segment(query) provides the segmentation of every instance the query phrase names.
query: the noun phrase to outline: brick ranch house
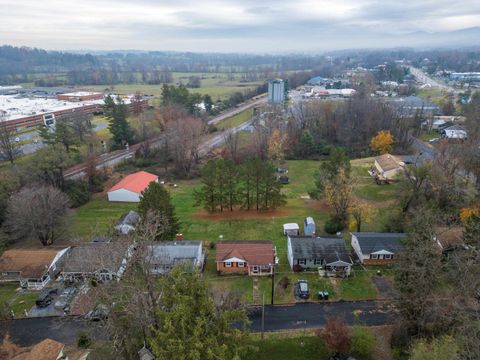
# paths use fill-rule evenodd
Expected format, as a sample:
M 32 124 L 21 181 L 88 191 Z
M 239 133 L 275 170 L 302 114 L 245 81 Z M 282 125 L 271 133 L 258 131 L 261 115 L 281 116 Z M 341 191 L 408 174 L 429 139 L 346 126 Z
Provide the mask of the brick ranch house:
M 351 242 L 352 247 L 361 263 L 365 265 L 386 265 L 394 263 L 395 254 L 402 249 L 402 240 L 406 238 L 408 234 L 402 233 L 385 233 L 363 232 L 351 232 L 352 237 Z
M 272 241 L 263 241 L 265 240 L 251 241 L 248 240 L 244 241 L 218 241 L 216 247 L 216 258 L 217 272 L 220 274 L 247 274 L 251 276 L 273 275 L 273 270 L 277 260 L 276 256 L 276 252 Z

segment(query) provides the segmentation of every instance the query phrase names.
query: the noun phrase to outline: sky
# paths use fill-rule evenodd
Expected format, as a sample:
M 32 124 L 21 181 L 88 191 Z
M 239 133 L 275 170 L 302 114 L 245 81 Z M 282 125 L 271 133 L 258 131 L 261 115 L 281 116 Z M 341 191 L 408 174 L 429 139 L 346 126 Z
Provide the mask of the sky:
M 168 50 L 206 52 L 243 52 L 252 53 L 319 52 L 339 49 L 439 45 L 456 42 L 455 35 L 463 39 L 465 28 L 468 32 L 480 30 L 480 0 L 474 0 L 276 0 L 84 0 L 0 0 L 0 44 L 36 47 L 54 50 L 110 50 L 115 49 Z

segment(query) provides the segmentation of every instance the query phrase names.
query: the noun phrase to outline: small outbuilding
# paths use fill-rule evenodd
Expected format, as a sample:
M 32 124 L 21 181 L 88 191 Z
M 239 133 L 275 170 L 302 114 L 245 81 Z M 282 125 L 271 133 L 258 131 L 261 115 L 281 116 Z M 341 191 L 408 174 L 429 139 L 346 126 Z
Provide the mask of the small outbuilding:
M 314 219 L 311 217 L 306 217 L 304 221 L 304 233 L 306 236 L 310 236 L 316 233 L 316 227 Z
M 111 188 L 108 192 L 108 200 L 114 202 L 139 202 L 140 200 L 141 193 L 148 187 L 151 182 L 158 182 L 158 176 L 144 171 L 140 171 L 127 176 L 118 183 Z
M 121 217 L 115 226 L 115 229 L 120 233 L 124 235 L 127 235 L 135 230 L 138 223 L 140 219 L 140 215 L 136 212 L 132 210 L 122 215 Z
M 387 153 L 380 156 L 375 157 L 374 166 L 375 164 L 375 171 L 378 176 L 385 179 L 390 180 L 395 178 L 399 174 L 404 171 L 405 163 L 395 156 Z
M 454 125 L 449 127 L 442 130 L 441 133 L 442 137 L 445 138 L 449 140 L 465 140 L 467 137 L 467 132 L 465 128 L 463 126 L 459 125 Z
M 284 235 L 299 235 L 300 229 L 298 224 L 296 223 L 287 223 L 283 225 L 283 231 Z

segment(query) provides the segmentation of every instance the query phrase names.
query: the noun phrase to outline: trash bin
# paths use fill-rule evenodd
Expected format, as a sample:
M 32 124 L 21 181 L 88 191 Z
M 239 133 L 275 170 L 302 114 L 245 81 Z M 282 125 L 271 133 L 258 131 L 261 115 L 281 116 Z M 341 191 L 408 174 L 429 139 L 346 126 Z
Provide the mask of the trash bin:
M 329 298 L 329 293 L 326 291 L 324 291 L 323 294 L 324 300 L 328 300 Z
M 319 291 L 318 294 L 318 300 L 324 300 L 324 296 L 323 291 Z

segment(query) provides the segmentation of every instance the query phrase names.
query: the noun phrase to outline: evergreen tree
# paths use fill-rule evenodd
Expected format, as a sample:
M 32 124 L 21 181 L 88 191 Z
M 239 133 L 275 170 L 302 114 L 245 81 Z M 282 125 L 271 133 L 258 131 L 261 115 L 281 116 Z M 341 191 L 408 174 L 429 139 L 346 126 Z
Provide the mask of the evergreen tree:
M 270 161 L 264 164 L 262 173 L 261 174 L 261 197 L 263 200 L 263 210 L 273 210 L 278 207 L 286 204 L 286 197 L 281 191 L 282 185 L 277 179 L 275 172 L 275 167 Z
M 156 359 L 161 360 L 168 360 L 172 359 L 187 360 L 202 359 L 206 360 L 225 359 L 239 360 L 247 349 L 246 344 L 249 335 L 246 330 L 247 322 L 245 311 L 239 308 L 227 309 L 217 307 L 210 293 L 206 282 L 196 274 L 185 273 L 181 267 L 176 267 L 169 275 L 160 277 L 158 281 L 162 293 L 161 302 L 156 308 L 155 317 L 159 326 L 148 339 Z
M 115 100 L 109 95 L 105 98 L 104 111 L 106 116 L 109 122 L 108 129 L 112 135 L 113 147 L 118 149 L 123 148 L 125 143 L 132 144 L 133 142 L 133 132 L 127 120 L 128 111 L 126 106 L 122 99 L 119 97 Z
M 179 221 L 175 213 L 175 209 L 168 191 L 160 184 L 156 182 L 151 182 L 147 188 L 142 192 L 140 202 L 138 208 L 143 220 L 145 221 L 149 218 L 149 214 L 153 213 L 156 218 L 160 220 L 157 235 L 157 240 L 173 240 L 180 229 Z
M 204 209 L 208 212 L 211 213 L 215 212 L 217 207 L 217 185 L 216 162 L 213 160 L 211 160 L 201 168 L 200 171 L 202 186 L 199 190 L 194 190 L 194 195 L 196 203 L 196 206 L 203 204 Z

